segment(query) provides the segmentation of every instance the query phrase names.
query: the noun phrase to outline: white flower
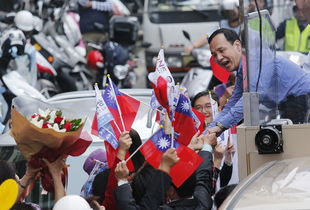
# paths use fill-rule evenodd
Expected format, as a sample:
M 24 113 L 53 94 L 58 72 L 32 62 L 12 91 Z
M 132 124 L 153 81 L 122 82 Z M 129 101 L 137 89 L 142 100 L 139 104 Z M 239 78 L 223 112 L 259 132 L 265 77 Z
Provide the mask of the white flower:
M 56 117 L 56 111 L 54 110 L 50 112 L 50 118 L 48 122 L 50 123 L 54 123 L 54 121 Z
M 49 115 L 50 111 L 51 110 L 47 109 L 44 111 L 43 110 L 39 108 L 38 111 L 40 116 L 45 118 L 46 117 Z
M 63 119 L 60 123 L 60 125 L 64 125 L 65 123 L 65 118 L 63 116 Z
M 51 128 L 58 132 L 66 132 L 66 129 L 59 129 L 58 125 L 57 124 L 56 122 L 53 126 L 49 124 L 47 125 L 49 129 L 50 128 Z
M 39 115 L 35 115 L 36 116 L 32 118 L 31 117 L 30 122 L 34 123 L 32 122 L 37 122 L 38 121 Z
M 38 121 L 39 116 L 34 117 L 36 118 L 32 118 L 30 122 L 36 126 L 40 128 L 42 128 L 43 124 L 43 120 Z
M 59 127 L 57 123 L 53 124 L 52 130 L 53 129 L 58 132 L 59 132 Z

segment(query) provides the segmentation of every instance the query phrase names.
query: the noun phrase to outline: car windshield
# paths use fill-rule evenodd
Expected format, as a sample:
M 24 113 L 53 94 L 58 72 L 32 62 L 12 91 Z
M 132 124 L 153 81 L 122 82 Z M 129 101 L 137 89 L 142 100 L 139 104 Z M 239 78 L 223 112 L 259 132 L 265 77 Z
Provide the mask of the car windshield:
M 233 209 L 245 209 L 249 210 L 254 209 L 306 209 L 310 204 L 310 166 L 310 158 L 301 158 L 299 159 L 295 159 L 280 161 L 276 162 L 272 167 L 260 174 L 259 178 L 258 178 L 249 184 L 245 186 L 245 190 L 242 190 L 241 195 L 237 196 L 237 200 Z
M 218 9 L 219 7 L 219 1 L 217 0 L 150 0 L 149 9 L 149 11 L 153 12 L 157 12 L 161 11 L 163 12 L 176 11 L 192 11 L 211 10 Z

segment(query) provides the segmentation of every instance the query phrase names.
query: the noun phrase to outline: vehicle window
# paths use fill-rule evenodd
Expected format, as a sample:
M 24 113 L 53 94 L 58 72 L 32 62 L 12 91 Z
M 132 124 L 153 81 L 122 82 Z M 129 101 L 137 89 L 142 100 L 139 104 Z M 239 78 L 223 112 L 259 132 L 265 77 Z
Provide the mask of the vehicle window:
M 223 19 L 220 13 L 220 6 L 219 1 L 215 0 L 150 0 L 148 10 L 150 17 L 151 22 L 156 23 L 187 23 L 202 22 L 219 21 Z
M 150 11 L 184 11 L 203 10 L 207 10 L 218 9 L 219 7 L 219 2 L 216 0 L 151 0 L 149 6 L 150 7 Z

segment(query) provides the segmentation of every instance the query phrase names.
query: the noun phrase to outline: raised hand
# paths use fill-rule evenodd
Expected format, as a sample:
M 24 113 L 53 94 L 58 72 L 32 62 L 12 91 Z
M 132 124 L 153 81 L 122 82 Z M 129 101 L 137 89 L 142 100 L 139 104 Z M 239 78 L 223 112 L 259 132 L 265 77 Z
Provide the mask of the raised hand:
M 201 136 L 203 143 L 204 144 L 208 144 L 212 146 L 216 146 L 217 144 L 217 138 L 215 133 L 208 133 L 206 134 Z
M 199 129 L 194 136 L 192 138 L 188 146 L 190 148 L 195 151 L 197 151 L 201 150 L 203 145 L 203 141 L 202 136 L 199 136 L 200 132 Z
M 161 163 L 160 164 L 159 169 L 167 173 L 169 173 L 171 168 L 177 163 L 180 159 L 177 155 L 176 149 L 174 148 L 170 148 L 164 153 L 161 159 Z
M 132 144 L 132 140 L 129 134 L 129 131 L 126 131 L 122 133 L 119 140 L 119 146 L 117 156 L 120 160 L 124 160 L 126 155 L 126 153 L 129 149 Z
M 122 180 L 127 181 L 129 175 L 129 171 L 126 165 L 126 162 L 124 161 L 119 162 L 116 166 L 115 171 L 115 176 L 118 181 Z

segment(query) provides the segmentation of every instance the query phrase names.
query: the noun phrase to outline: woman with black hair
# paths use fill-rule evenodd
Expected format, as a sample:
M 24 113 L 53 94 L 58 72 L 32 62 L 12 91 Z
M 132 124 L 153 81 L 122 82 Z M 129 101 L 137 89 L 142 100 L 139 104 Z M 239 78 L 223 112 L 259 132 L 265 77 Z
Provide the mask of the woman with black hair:
M 110 209 L 113 210 L 117 209 L 114 196 L 113 197 L 113 192 L 117 186 L 123 184 L 123 182 L 118 183 L 115 177 L 115 168 L 117 164 L 122 161 L 125 161 L 127 151 L 131 156 L 142 143 L 141 139 L 137 131 L 131 128 L 130 132 L 127 131 L 123 132 L 119 140 L 119 145 L 117 155 L 117 159 L 114 164 L 114 167 L 111 168 L 108 180 L 107 188 L 105 192 L 105 198 L 103 204 L 106 208 L 108 210 Z M 138 151 L 131 159 L 132 164 L 134 168 L 134 172 L 131 172 L 129 181 L 132 187 L 133 191 L 133 195 L 136 201 L 138 202 L 144 194 L 146 188 L 146 184 L 150 179 L 155 169 L 146 162 L 143 155 Z

